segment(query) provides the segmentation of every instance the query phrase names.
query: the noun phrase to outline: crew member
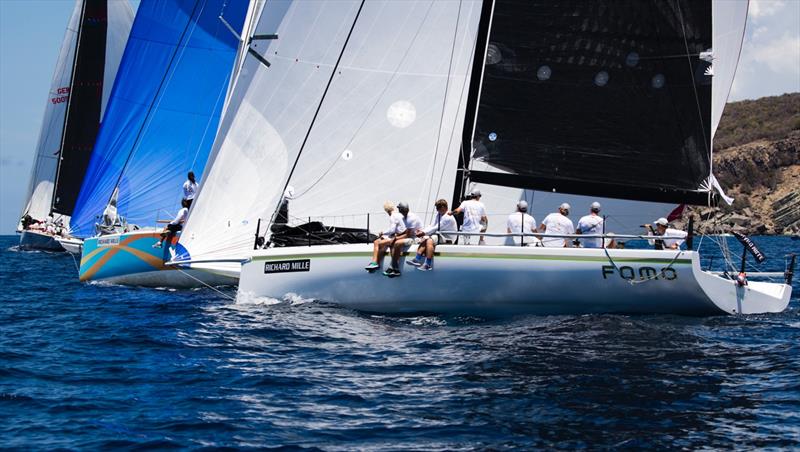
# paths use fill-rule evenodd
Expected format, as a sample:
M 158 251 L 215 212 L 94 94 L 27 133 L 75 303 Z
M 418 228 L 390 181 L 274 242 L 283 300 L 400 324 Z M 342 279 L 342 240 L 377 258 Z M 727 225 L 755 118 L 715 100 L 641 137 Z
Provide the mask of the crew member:
M 590 213 L 579 220 L 576 232 L 578 234 L 601 235 L 603 232 L 603 227 L 604 219 L 599 214 L 601 207 L 600 202 L 593 202 L 590 207 Z M 602 248 L 602 238 L 587 238 L 582 241 L 584 248 Z
M 417 233 L 420 238 L 420 243 L 417 249 L 415 258 L 407 261 L 408 264 L 416 266 L 422 271 L 428 271 L 433 270 L 433 260 L 435 248 L 439 243 L 450 244 L 454 243 L 456 235 L 448 234 L 444 232 L 454 232 L 458 230 L 457 223 L 454 217 L 448 213 L 448 205 L 447 201 L 443 199 L 438 199 L 434 205 L 437 214 L 429 225 Z
M 461 232 L 477 233 L 485 231 L 488 226 L 488 218 L 486 214 L 486 210 L 484 204 L 480 201 L 481 197 L 481 191 L 476 189 L 471 192 L 471 199 L 464 200 L 459 207 L 453 210 L 452 214 L 464 213 L 464 221 L 461 227 Z M 471 244 L 474 237 L 473 235 L 462 236 L 463 243 L 467 245 Z M 485 244 L 483 236 L 481 236 L 477 244 Z
M 193 171 L 189 171 L 187 176 L 187 180 L 183 183 L 183 199 L 188 201 L 188 207 L 190 207 L 196 195 L 198 189 L 198 185 L 195 178 Z
M 181 202 L 182 207 L 178 212 L 175 218 L 171 221 L 167 225 L 161 233 L 161 237 L 159 241 L 154 244 L 152 248 L 161 248 L 164 241 L 166 238 L 168 246 L 177 233 L 182 230 L 184 224 L 188 216 L 190 201 L 184 198 Z
M 648 236 L 659 236 L 659 239 L 652 239 L 648 240 L 649 244 L 657 249 L 679 249 L 684 242 L 688 234 L 687 232 L 672 228 L 669 227 L 669 223 L 667 219 L 662 217 L 655 221 L 656 229 L 654 230 L 651 224 L 644 225 L 648 231 Z
M 372 261 L 364 268 L 371 273 L 380 267 L 379 260 L 383 258 L 383 254 L 387 247 L 391 247 L 394 242 L 399 239 L 405 238 L 406 234 L 406 227 L 401 214 L 395 210 L 395 206 L 392 202 L 388 201 L 384 203 L 383 209 L 389 217 L 389 224 L 386 228 L 373 243 L 373 250 Z
M 546 216 L 539 228 L 540 232 L 546 232 L 555 235 L 567 235 L 575 233 L 575 228 L 572 220 L 568 218 L 570 209 L 569 203 L 562 203 L 559 207 L 557 212 L 552 213 Z M 547 238 L 545 235 L 542 239 L 542 244 L 546 247 L 569 247 L 570 240 L 563 238 Z
M 517 211 L 509 215 L 507 221 L 507 233 L 522 233 L 520 234 L 534 233 L 537 231 L 535 219 L 527 213 L 528 207 L 528 203 L 524 200 L 520 200 L 517 204 Z M 522 244 L 524 244 L 525 240 L 524 236 L 519 238 L 515 236 L 510 236 L 506 238 L 506 245 L 520 245 L 520 239 L 522 240 Z M 529 243 L 539 243 L 539 240 L 535 237 L 529 239 Z
M 406 229 L 405 236 L 394 241 L 391 253 L 392 257 L 390 267 L 384 273 L 385 276 L 393 277 L 402 275 L 399 269 L 401 254 L 405 251 L 412 245 L 419 242 L 418 234 L 422 229 L 422 223 L 418 216 L 414 213 L 410 212 L 408 204 L 404 202 L 399 202 L 397 208 L 403 218 L 403 222 Z

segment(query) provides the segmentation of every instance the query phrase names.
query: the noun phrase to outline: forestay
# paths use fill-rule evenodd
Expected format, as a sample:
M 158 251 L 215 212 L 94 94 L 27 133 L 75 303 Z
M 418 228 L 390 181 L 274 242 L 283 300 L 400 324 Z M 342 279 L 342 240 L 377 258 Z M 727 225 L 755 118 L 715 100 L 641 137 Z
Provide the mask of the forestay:
M 237 82 L 231 116 L 225 118 L 213 164 L 180 241 L 188 251 L 180 259 L 205 260 L 244 257 L 253 247 L 257 219 L 264 219 L 262 234 L 276 209 L 288 180 L 296 192 L 290 203 L 290 215 L 295 218 L 315 217 L 330 225 L 366 227 L 366 213 L 377 211 L 384 200 L 406 200 L 417 210 L 429 209 L 436 197 L 448 197 L 452 191 L 468 78 L 480 8 L 479 1 L 359 2 L 286 2 L 267 2 L 255 35 L 277 34 L 277 39 L 253 42 L 252 51 Z M 376 215 L 372 222 L 382 225 L 385 217 Z
M 203 170 L 216 133 L 220 114 L 225 98 L 238 44 L 237 38 L 220 19 L 220 14 L 235 30 L 241 30 L 248 2 L 227 2 L 223 0 L 170 0 L 158 2 L 143 2 L 139 8 L 106 114 L 78 200 L 72 224 L 76 235 L 85 237 L 93 235 L 96 216 L 101 214 L 115 188 L 119 188 L 118 210 L 131 224 L 153 224 L 157 218 L 171 216 L 178 208 L 181 197 L 180 187 L 188 171 L 192 170 L 199 175 Z

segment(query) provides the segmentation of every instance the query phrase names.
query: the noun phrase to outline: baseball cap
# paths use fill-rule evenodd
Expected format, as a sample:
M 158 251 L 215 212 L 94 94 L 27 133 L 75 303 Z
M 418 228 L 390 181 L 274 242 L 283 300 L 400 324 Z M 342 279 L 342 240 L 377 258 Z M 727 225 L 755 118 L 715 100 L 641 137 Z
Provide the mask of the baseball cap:
M 520 200 L 517 205 L 518 209 L 522 211 L 526 211 L 528 207 L 528 203 L 524 200 Z
M 662 217 L 653 222 L 657 225 L 666 226 L 669 224 L 669 223 L 667 219 Z
M 475 189 L 471 191 L 471 195 L 474 197 L 480 197 L 481 195 L 481 193 L 479 189 Z
M 408 210 L 409 208 L 408 204 L 405 202 L 399 202 L 397 206 L 398 210 Z
M 572 209 L 571 208 L 571 206 L 567 203 L 562 203 L 559 207 L 559 209 L 568 210 Z
M 599 211 L 601 208 L 601 204 L 598 202 L 593 202 L 591 205 L 591 209 Z

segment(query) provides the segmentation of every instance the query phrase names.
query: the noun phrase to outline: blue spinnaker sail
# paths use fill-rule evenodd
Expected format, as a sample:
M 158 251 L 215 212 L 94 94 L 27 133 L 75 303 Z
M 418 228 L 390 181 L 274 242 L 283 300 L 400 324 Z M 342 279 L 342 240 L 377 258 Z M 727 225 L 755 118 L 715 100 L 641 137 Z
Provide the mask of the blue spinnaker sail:
M 189 170 L 201 175 L 216 134 L 239 42 L 223 20 L 238 32 L 242 29 L 248 0 L 143 0 L 139 7 L 86 175 L 83 182 L 71 223 L 75 237 L 94 236 L 97 217 L 101 215 L 115 188 L 119 186 L 118 213 L 127 219 L 129 224 L 154 225 L 157 218 L 169 218 L 180 208 L 181 186 Z

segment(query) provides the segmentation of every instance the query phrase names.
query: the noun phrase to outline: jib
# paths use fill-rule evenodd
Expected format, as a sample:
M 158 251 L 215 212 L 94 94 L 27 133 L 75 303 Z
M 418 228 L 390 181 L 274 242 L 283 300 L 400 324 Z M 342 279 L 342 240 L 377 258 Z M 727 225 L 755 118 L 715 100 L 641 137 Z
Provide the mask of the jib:
M 618 273 L 622 279 L 629 280 L 639 279 L 643 280 L 650 279 L 656 279 L 673 280 L 677 279 L 677 274 L 675 270 L 669 267 L 663 268 L 660 271 L 652 267 L 643 266 L 643 267 L 636 268 L 629 266 L 620 266 L 617 273 L 615 266 L 609 265 L 603 265 L 602 269 L 603 278 L 607 280 L 609 276 Z

